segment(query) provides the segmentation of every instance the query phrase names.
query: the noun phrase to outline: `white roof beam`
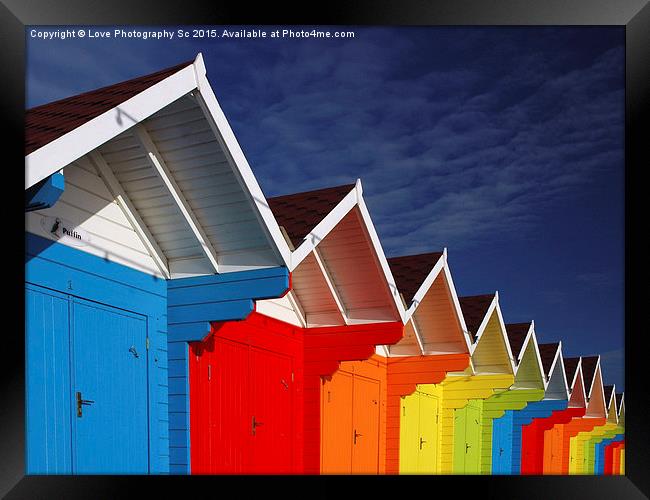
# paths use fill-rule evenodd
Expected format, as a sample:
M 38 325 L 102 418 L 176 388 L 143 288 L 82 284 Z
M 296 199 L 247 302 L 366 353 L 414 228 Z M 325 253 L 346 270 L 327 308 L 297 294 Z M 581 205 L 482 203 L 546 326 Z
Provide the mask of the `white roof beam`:
M 171 275 L 166 257 L 153 236 L 148 229 L 146 225 L 142 220 L 130 199 L 113 173 L 112 170 L 99 152 L 95 150 L 89 153 L 90 159 L 99 173 L 127 219 L 131 225 L 165 278 L 169 279 Z
M 295 295 L 294 290 L 290 290 L 287 294 L 287 298 L 297 315 L 303 327 L 308 327 L 306 316 L 304 309 L 300 303 L 297 296 Z
M 150 163 L 154 168 L 165 185 L 178 207 L 215 271 L 218 273 L 219 269 L 216 251 L 211 244 L 207 236 L 194 215 L 190 206 L 176 182 L 172 174 L 143 125 L 139 124 L 134 127 L 134 135 L 140 143 L 144 150 Z
M 415 318 L 413 315 L 410 319 L 413 329 L 421 354 L 425 355 L 425 352 L 423 340 L 419 331 L 419 328 L 416 323 Z
M 316 261 L 320 269 L 328 288 L 337 306 L 337 308 L 345 324 L 348 325 L 349 323 L 349 319 L 346 311 L 343 305 L 343 302 L 337 291 L 331 278 L 330 274 L 323 261 L 318 250 L 314 247 L 313 252 Z

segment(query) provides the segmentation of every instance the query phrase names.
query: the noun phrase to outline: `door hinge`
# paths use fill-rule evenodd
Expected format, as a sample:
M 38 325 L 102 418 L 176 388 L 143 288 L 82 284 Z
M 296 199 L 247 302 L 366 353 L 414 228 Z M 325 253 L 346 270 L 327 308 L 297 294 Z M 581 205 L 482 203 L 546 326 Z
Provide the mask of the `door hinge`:
M 294 382 L 295 380 L 294 376 L 294 372 L 292 372 L 291 375 L 291 381 Z
M 436 415 L 436 425 L 438 423 L 438 419 L 439 415 L 437 413 Z
M 208 364 L 208 379 L 210 382 L 211 378 L 211 366 L 212 365 Z
M 403 409 L 403 416 L 405 416 L 406 408 L 404 405 L 402 409 Z
M 147 337 L 146 340 L 146 349 L 149 350 L 150 344 L 149 337 Z

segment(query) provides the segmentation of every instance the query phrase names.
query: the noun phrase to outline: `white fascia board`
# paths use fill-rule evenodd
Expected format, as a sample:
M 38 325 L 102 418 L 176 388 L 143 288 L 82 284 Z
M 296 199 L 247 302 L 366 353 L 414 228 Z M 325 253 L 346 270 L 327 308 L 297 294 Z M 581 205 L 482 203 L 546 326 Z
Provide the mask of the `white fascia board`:
M 596 372 L 594 375 L 594 384 L 597 377 L 600 377 L 601 396 L 602 398 L 604 408 L 605 416 L 606 418 L 608 410 L 605 396 L 604 391 L 604 383 L 600 363 L 600 355 L 598 355 L 598 359 L 596 368 Z M 592 392 L 590 389 L 590 393 Z M 593 390 L 593 383 L 592 388 Z
M 414 317 L 413 316 L 410 320 L 412 324 L 412 326 L 416 339 L 420 352 L 423 356 L 425 354 L 424 343 L 419 331 L 419 327 L 418 327 Z
M 307 322 L 306 315 L 302 306 L 300 302 L 295 294 L 294 290 L 290 290 L 287 294 L 288 301 L 289 301 L 292 307 L 296 313 L 300 321 L 303 328 L 307 328 Z
M 617 408 L 618 415 L 618 419 L 620 422 L 621 413 L 623 410 L 625 405 L 624 402 L 624 392 L 623 392 L 621 397 L 621 401 Z
M 293 271 L 318 245 L 358 203 L 357 190 L 353 188 L 304 238 L 303 242 L 299 245 L 297 249 L 290 253 L 290 261 L 289 270 Z
M 616 390 L 615 383 L 612 387 L 612 391 L 610 395 L 610 399 L 606 403 L 607 418 L 609 418 L 609 416 L 612 404 L 614 404 L 614 412 L 617 424 L 618 424 L 618 415 L 615 396 Z
M 356 189 L 358 197 L 358 204 L 361 215 L 366 227 L 380 265 L 384 275 L 385 280 L 398 313 L 403 324 L 406 324 L 406 311 L 402 301 L 393 276 L 389 266 L 378 236 L 363 197 L 362 187 L 360 179 L 357 179 L 356 185 Z
M 577 368 L 576 369 L 576 373 L 574 379 L 574 384 L 576 380 L 577 382 L 578 372 L 582 380 L 582 398 L 585 408 L 587 407 L 587 403 L 588 403 L 586 391 L 585 386 L 584 376 L 582 370 L 582 361 L 581 357 Z
M 332 280 L 329 272 L 319 253 L 317 248 L 313 248 L 313 254 L 316 262 L 325 281 L 330 294 L 334 301 L 345 325 L 351 324 L 342 300 Z
M 476 340 L 473 344 L 472 354 L 478 345 L 479 341 L 482 337 L 483 334 L 486 327 L 496 306 L 496 296 L 495 296 L 489 306 L 487 311 L 478 328 L 477 332 L 475 332 Z
M 588 390 L 587 396 L 590 400 L 593 387 L 595 384 L 596 379 L 599 372 L 600 362 L 600 355 L 598 355 L 597 358 L 597 362 L 592 379 L 590 382 L 589 392 Z M 601 388 L 603 387 L 602 380 L 602 373 L 601 376 Z M 604 391 L 603 394 L 603 401 L 605 400 L 604 395 Z
M 495 309 L 499 321 L 502 334 L 503 338 L 505 344 L 509 359 L 511 368 L 513 375 L 516 373 L 515 361 L 510 346 L 509 340 L 507 336 L 507 332 L 500 308 L 499 303 L 499 297 L 498 292 L 495 292 L 495 296 L 494 300 L 496 303 Z
M 434 266 L 420 286 L 412 299 L 410 305 L 406 311 L 406 320 L 410 319 L 426 295 L 426 294 L 445 265 L 445 257 L 443 254 L 434 265 Z
M 565 387 L 565 393 L 568 401 L 570 394 L 570 390 L 568 381 L 566 376 L 566 372 L 564 367 L 562 351 L 562 344 L 560 340 L 556 353 L 549 372 L 548 381 L 546 385 L 547 388 L 553 376 L 556 369 L 560 369 L 562 372 L 562 377 L 564 381 Z
M 531 321 L 528 332 L 521 349 L 517 357 L 517 363 L 515 366 L 515 377 L 518 372 L 525 353 L 530 342 L 533 342 L 533 346 L 537 363 L 538 372 L 541 376 L 543 389 L 545 390 L 547 386 L 547 382 L 541 359 L 534 330 L 534 321 Z
M 233 170 L 243 188 L 248 195 L 258 217 L 272 243 L 271 247 L 280 256 L 283 263 L 291 270 L 291 252 L 281 232 L 278 224 L 243 152 L 225 116 L 207 79 L 206 70 L 201 53 L 199 52 L 191 69 L 195 76 L 198 88 L 197 101 L 202 108 L 223 150 L 231 165 L 235 167 Z
M 122 103 L 36 150 L 25 157 L 25 190 L 43 179 L 56 172 L 128 129 L 141 122 L 161 109 L 195 89 L 197 85 L 193 66 L 189 65 Z
M 447 260 L 446 247 L 444 252 L 445 264 L 443 269 L 449 288 L 456 313 L 465 342 L 467 348 L 467 352 L 471 354 L 472 350 L 472 344 L 466 323 L 465 322 L 459 300 Z

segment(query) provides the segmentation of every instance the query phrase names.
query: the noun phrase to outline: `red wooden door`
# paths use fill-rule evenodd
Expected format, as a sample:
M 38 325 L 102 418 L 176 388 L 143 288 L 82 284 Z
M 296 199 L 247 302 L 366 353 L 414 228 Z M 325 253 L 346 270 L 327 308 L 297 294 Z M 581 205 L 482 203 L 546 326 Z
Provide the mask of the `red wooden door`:
M 252 443 L 251 472 L 258 474 L 278 474 L 291 472 L 292 462 L 291 442 L 292 434 L 292 417 L 286 413 L 292 408 L 292 359 L 288 356 L 262 349 L 251 348 L 250 355 L 251 387 L 251 427 Z
M 213 334 L 203 342 L 190 344 L 190 421 L 191 473 L 196 474 L 260 474 L 293 472 L 295 451 L 292 442 L 296 417 L 294 392 L 294 356 L 290 353 L 276 352 L 256 346 L 255 330 L 233 340 L 234 335 L 217 336 Z
M 245 472 L 246 465 L 250 462 L 251 445 L 249 436 L 250 426 L 247 418 L 250 413 L 250 401 L 249 346 L 224 339 L 212 337 L 205 342 L 192 347 L 190 365 L 191 393 L 190 398 L 191 460 L 192 474 L 212 474 L 216 473 L 233 474 Z

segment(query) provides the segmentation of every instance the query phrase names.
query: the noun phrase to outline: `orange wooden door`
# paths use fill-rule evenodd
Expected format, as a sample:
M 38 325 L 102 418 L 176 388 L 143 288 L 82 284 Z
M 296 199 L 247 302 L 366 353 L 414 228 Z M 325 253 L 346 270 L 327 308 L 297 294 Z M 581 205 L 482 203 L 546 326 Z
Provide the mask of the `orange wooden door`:
M 562 466 L 564 449 L 563 445 L 564 433 L 564 424 L 560 424 L 553 427 L 552 429 L 545 431 L 544 456 L 544 474 L 562 474 Z
M 321 472 L 325 474 L 350 474 L 352 470 L 352 450 L 353 440 L 350 435 L 353 428 L 353 414 L 352 410 L 353 392 L 353 374 L 338 370 L 329 381 L 325 381 L 322 389 L 321 414 Z
M 379 473 L 380 401 L 381 381 L 340 370 L 332 376 L 331 380 L 324 382 L 321 395 L 321 473 L 326 474 L 375 474 Z
M 352 436 L 353 440 L 352 453 L 352 473 L 361 474 L 377 474 L 379 470 L 379 409 L 380 387 L 379 381 L 359 376 L 355 376 L 353 380 L 353 431 Z

